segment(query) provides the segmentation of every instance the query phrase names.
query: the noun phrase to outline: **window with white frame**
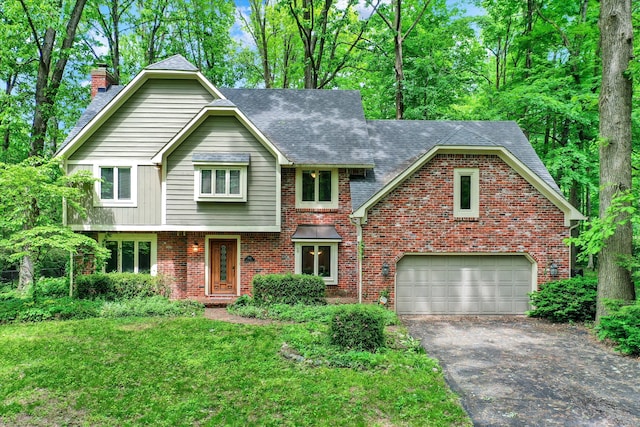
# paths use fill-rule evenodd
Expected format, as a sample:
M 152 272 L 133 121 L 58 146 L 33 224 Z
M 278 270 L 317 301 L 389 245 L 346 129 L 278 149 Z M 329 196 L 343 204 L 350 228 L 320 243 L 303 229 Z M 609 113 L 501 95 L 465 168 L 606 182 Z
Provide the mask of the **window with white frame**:
M 157 236 L 154 234 L 115 234 L 117 235 L 100 236 L 100 240 L 102 241 L 106 248 L 110 250 L 110 254 L 105 263 L 104 272 L 120 272 L 143 273 L 155 275 L 157 271 Z
M 454 217 L 467 217 L 474 218 L 479 216 L 479 170 L 474 168 L 465 168 L 461 169 L 454 169 Z
M 135 206 L 136 202 L 136 168 L 130 165 L 122 166 L 100 165 L 96 165 L 95 176 L 99 178 L 96 183 L 96 192 L 98 196 L 93 205 L 100 206 Z
M 193 158 L 194 170 L 194 200 L 199 201 L 244 202 L 247 200 L 247 169 L 249 162 L 249 155 L 242 153 L 196 153 Z
M 296 256 L 295 263 L 295 270 L 296 274 L 306 274 L 318 276 L 323 278 L 326 284 L 338 284 L 338 243 L 318 242 L 296 242 L 295 247 Z
M 301 208 L 338 208 L 338 169 L 325 169 L 299 168 L 296 172 L 296 207 Z

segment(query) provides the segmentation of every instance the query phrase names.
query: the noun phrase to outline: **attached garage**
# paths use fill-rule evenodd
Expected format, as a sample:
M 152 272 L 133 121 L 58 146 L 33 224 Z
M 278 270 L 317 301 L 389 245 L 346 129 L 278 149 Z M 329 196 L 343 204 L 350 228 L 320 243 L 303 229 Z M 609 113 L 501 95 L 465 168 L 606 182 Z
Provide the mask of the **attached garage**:
M 400 314 L 456 314 L 460 315 L 471 314 L 522 314 L 530 308 L 528 294 L 532 289 L 532 262 L 523 255 L 409 255 L 402 258 L 397 264 L 396 287 L 396 311 Z

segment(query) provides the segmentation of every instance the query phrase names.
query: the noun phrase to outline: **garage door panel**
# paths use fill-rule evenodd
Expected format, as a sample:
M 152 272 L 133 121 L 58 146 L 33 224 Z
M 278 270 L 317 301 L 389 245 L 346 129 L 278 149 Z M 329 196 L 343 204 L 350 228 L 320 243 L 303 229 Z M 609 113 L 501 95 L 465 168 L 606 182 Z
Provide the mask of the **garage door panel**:
M 527 294 L 531 291 L 532 280 L 531 276 L 532 272 L 531 263 L 523 256 L 504 256 L 500 255 L 484 256 L 477 255 L 469 256 L 412 256 L 402 258 L 397 267 L 396 286 L 397 301 L 396 306 L 398 313 L 429 314 L 521 314 L 530 308 Z

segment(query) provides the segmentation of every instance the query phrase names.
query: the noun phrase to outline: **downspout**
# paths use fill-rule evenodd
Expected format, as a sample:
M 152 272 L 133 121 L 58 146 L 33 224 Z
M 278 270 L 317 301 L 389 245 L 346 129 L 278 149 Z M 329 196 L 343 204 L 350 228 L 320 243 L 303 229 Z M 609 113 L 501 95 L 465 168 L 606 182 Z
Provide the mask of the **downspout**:
M 358 298 L 358 303 L 361 304 L 362 302 L 362 271 L 363 259 L 364 253 L 363 248 L 362 229 L 361 218 L 354 217 L 350 217 L 351 222 L 356 226 L 357 240 L 357 270 Z

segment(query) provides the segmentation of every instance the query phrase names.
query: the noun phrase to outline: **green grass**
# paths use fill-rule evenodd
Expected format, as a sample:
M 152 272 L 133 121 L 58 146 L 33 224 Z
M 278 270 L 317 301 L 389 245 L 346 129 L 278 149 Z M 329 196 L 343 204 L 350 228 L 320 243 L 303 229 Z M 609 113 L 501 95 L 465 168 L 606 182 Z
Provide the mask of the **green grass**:
M 268 425 L 278 426 L 325 425 L 330 426 L 385 425 L 454 426 L 471 424 L 454 395 L 450 392 L 436 363 L 422 354 L 400 347 L 374 355 L 384 360 L 371 369 L 348 369 L 323 366 L 316 367 L 286 359 L 279 353 L 284 341 L 296 342 L 304 348 L 319 340 L 320 332 L 312 323 L 262 326 L 237 325 L 198 318 L 145 318 L 93 319 L 5 325 L 0 327 L 0 425 L 173 426 L 210 425 Z

